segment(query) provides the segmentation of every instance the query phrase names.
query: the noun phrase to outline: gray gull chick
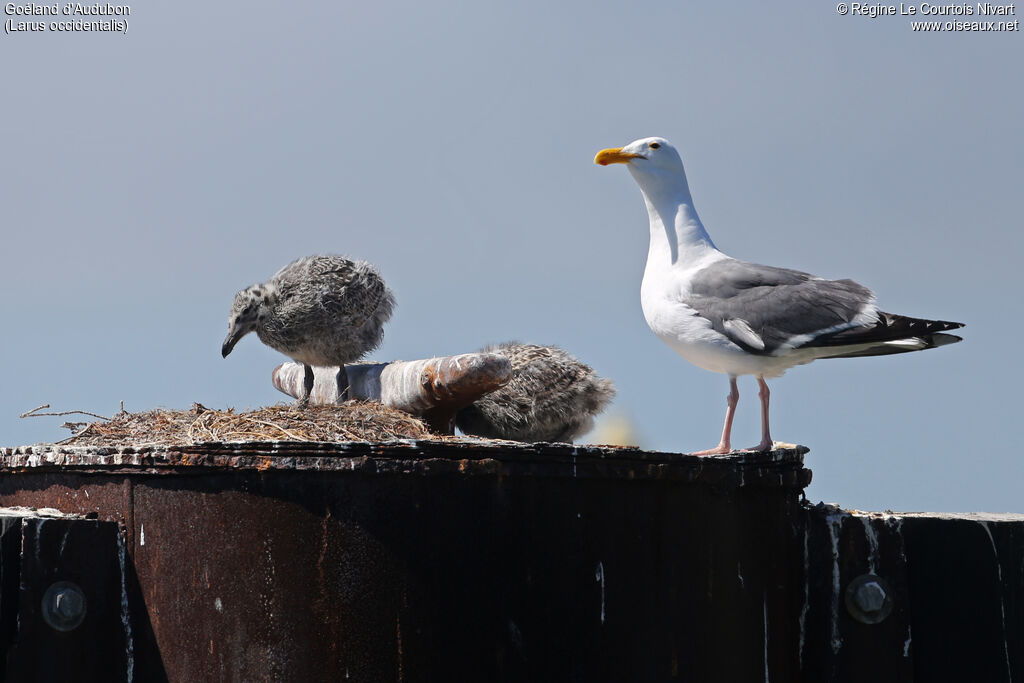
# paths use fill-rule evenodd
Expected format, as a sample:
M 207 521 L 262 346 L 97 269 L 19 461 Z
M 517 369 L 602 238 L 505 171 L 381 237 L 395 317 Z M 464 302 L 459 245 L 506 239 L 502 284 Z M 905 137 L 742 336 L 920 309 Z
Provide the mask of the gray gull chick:
M 455 423 L 465 434 L 529 442 L 569 442 L 592 428 L 594 415 L 602 411 L 616 393 L 611 380 L 600 378 L 591 368 L 560 348 L 509 342 L 484 348 L 481 352 L 498 354 L 508 358 L 512 367 L 512 375 L 508 383 L 456 413 Z
M 960 337 L 943 332 L 962 327 L 962 323 L 921 319 L 885 313 L 877 308 L 873 292 L 852 280 L 827 280 L 808 273 L 736 260 L 717 250 L 695 211 L 680 155 L 666 139 L 654 137 L 637 140 L 623 147 L 601 150 L 594 159 L 600 165 L 625 164 L 642 191 L 649 214 L 650 245 L 641 288 L 641 306 L 648 325 L 659 338 L 688 361 L 706 370 L 727 374 L 731 385 L 720 445 L 696 455 L 730 453 L 731 426 L 738 398 L 737 375 L 755 375 L 760 389 L 762 428 L 761 442 L 751 450 L 766 451 L 773 447 L 769 426 L 769 390 L 764 378 L 780 377 L 788 368 L 818 359 L 882 355 L 922 350 L 960 341 Z
M 395 303 L 393 295 L 372 265 L 364 261 L 354 261 L 337 255 L 315 255 L 298 259 L 284 267 L 266 282 L 248 287 L 236 295 L 229 315 L 229 331 L 222 347 L 222 356 L 226 357 L 243 336 L 254 330 L 262 342 L 305 366 L 305 393 L 300 403 L 307 402 L 313 386 L 312 366 L 339 366 L 344 373 L 344 364 L 356 361 L 377 347 L 382 340 L 384 323 L 390 318 Z M 342 376 L 345 390 L 348 380 Z

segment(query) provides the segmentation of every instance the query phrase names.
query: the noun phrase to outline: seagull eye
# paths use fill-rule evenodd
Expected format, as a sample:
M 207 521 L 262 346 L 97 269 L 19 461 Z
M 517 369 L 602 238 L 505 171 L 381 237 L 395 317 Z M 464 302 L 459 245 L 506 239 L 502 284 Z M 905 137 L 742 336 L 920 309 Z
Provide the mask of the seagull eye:
M 660 144 L 656 142 L 653 142 L 648 144 L 651 149 L 659 149 L 661 145 Z

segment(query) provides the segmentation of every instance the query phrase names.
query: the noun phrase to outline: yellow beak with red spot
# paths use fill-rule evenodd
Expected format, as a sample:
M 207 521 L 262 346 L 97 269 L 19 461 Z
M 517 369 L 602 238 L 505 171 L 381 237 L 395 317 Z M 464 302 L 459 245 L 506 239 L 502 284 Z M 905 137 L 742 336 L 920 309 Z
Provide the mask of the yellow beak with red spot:
M 628 163 L 635 158 L 644 158 L 643 155 L 633 153 L 623 152 L 621 148 L 604 149 L 597 153 L 594 160 L 595 163 L 603 166 L 614 163 Z

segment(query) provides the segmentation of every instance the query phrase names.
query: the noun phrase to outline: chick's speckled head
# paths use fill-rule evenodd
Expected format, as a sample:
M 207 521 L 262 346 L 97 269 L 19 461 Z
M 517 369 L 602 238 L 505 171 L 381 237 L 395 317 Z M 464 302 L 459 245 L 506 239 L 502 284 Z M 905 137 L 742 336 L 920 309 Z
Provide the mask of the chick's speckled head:
M 274 288 L 266 284 L 257 284 L 249 287 L 237 293 L 232 305 L 229 316 L 229 332 L 222 346 L 222 357 L 229 355 L 239 340 L 251 331 L 255 330 L 261 318 L 268 314 L 274 298 Z

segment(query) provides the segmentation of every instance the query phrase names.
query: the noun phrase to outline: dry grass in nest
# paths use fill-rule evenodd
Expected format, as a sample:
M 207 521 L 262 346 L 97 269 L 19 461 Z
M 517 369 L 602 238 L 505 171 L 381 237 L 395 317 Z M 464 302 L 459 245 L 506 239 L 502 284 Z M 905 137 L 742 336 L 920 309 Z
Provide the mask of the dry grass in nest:
M 244 441 L 276 441 L 280 440 L 326 442 L 349 441 L 386 441 L 398 439 L 423 439 L 433 437 L 423 422 L 407 413 L 386 407 L 376 402 L 350 401 L 338 406 L 308 406 L 303 408 L 282 405 L 235 413 L 233 409 L 217 411 L 195 403 L 189 411 L 159 409 L 138 413 L 120 412 L 109 420 L 87 423 L 73 436 L 61 443 L 70 445 L 99 446 L 188 445 L 205 442 Z

